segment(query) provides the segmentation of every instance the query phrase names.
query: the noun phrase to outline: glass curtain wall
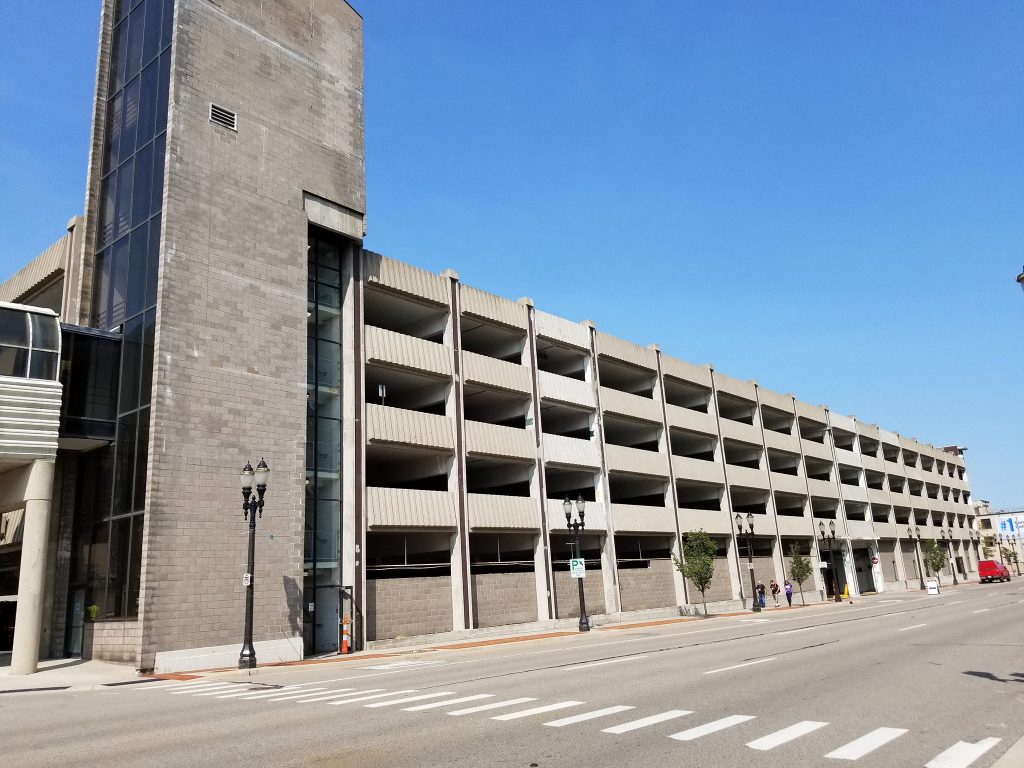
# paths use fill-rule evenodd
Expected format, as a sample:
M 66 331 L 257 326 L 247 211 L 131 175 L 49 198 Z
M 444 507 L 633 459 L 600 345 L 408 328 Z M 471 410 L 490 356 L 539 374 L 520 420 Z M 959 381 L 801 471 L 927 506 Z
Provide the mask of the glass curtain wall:
M 97 456 L 97 464 L 110 470 L 96 480 L 111 485 L 108 504 L 90 511 L 93 522 L 88 537 L 88 619 L 121 619 L 137 617 L 148 447 L 159 254 L 173 14 L 173 0 L 121 0 L 115 7 L 109 77 L 106 125 L 102 145 L 103 154 L 91 324 L 98 329 L 120 331 L 123 339 L 118 387 L 116 437 L 112 447 L 100 451 L 113 454 L 109 460 Z
M 307 392 L 307 422 L 305 532 L 304 637 L 307 654 L 338 650 L 338 603 L 340 586 L 341 524 L 341 347 L 342 333 L 341 312 L 342 290 L 341 278 L 342 256 L 348 247 L 322 231 L 310 230 L 308 253 Z

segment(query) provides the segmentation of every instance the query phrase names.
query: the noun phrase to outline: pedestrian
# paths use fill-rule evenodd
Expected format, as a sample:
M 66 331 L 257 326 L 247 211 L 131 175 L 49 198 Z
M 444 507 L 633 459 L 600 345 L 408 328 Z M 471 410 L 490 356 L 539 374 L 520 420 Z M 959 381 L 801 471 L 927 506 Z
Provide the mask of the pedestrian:
M 764 608 L 766 603 L 766 591 L 764 583 L 759 582 L 756 587 L 757 597 L 758 603 L 760 607 Z
M 779 600 L 780 587 L 775 579 L 770 579 L 770 590 L 776 607 L 780 607 Z
M 788 579 L 784 581 L 784 587 L 787 601 L 789 607 L 792 607 L 793 592 L 793 588 L 791 583 Z

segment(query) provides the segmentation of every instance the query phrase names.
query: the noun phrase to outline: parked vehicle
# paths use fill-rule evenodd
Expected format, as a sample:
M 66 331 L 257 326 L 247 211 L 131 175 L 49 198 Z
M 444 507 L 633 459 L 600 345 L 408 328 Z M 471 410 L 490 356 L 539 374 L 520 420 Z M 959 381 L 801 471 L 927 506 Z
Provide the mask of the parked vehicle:
M 979 576 L 981 582 L 998 581 L 1005 581 L 1009 582 L 1012 579 L 1008 568 L 998 561 L 990 560 L 983 560 L 979 562 Z

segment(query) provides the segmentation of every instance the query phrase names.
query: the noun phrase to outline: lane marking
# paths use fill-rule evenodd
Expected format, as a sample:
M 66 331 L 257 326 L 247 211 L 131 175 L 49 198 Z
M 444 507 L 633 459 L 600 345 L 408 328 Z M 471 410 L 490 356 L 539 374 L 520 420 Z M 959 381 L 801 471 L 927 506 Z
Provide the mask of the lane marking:
M 953 601 L 946 604 L 948 605 L 955 605 L 964 602 L 963 600 L 957 600 L 955 601 Z
M 385 689 L 375 688 L 377 689 L 363 689 L 361 690 L 343 689 L 351 692 L 345 693 L 338 693 L 330 695 L 316 697 L 302 700 L 298 702 L 304 704 L 343 698 L 347 698 L 359 695 L 384 691 Z
M 332 689 L 330 696 L 318 696 L 312 700 L 318 701 L 327 698 L 337 698 L 346 695 L 356 695 L 363 692 L 369 692 L 367 691 L 359 691 L 353 688 Z M 308 691 L 300 692 L 291 698 L 301 699 L 299 703 L 305 703 L 305 699 L 312 692 Z M 384 690 L 382 689 L 374 689 L 377 690 Z
M 212 691 L 219 688 L 222 692 L 236 687 L 240 684 L 234 683 L 230 683 L 228 684 L 216 684 L 203 686 L 201 690 L 204 691 Z M 187 695 L 196 692 L 200 688 L 193 688 L 184 690 L 172 691 L 169 695 Z
M 934 758 L 926 764 L 924 768 L 966 768 L 1002 740 L 996 737 L 990 737 L 975 743 L 960 741 Z
M 781 635 L 785 635 L 795 633 L 803 632 L 819 628 L 816 626 L 810 626 L 808 627 L 782 631 L 774 634 Z
M 284 696 L 272 697 L 267 700 L 271 701 L 283 701 L 305 697 L 308 693 L 309 696 L 315 692 L 329 690 L 325 687 L 314 687 L 312 688 L 307 688 L 300 692 L 292 692 Z
M 195 694 L 196 697 L 207 696 L 216 696 L 224 694 L 224 689 L 217 689 L 215 690 L 208 690 L 208 691 Z M 253 692 L 251 688 L 248 684 L 240 684 L 243 688 L 242 693 L 251 693 Z
M 620 734 L 681 717 L 692 713 L 692 711 L 676 710 L 670 710 L 665 712 L 608 728 L 602 730 L 603 733 Z
M 757 618 L 759 619 L 739 619 L 738 622 L 743 623 L 764 623 L 772 621 L 769 619 Z
M 991 609 L 987 608 L 981 608 L 983 609 L 976 610 L 971 613 L 976 614 L 977 614 L 989 611 Z
M 669 738 L 682 741 L 691 741 L 706 735 L 726 729 L 750 720 L 755 719 L 755 716 L 738 715 L 734 715 L 707 723 L 669 736 Z
M 702 674 L 707 675 L 722 672 L 767 662 L 775 660 L 777 657 L 768 657 L 731 666 L 708 671 L 706 671 Z
M 298 684 L 290 686 L 285 686 L 276 690 L 267 692 L 255 692 L 249 691 L 248 694 L 242 697 L 245 700 L 269 698 L 282 695 L 290 691 L 296 692 L 301 688 L 305 688 L 304 684 Z
M 227 694 L 222 691 L 216 692 L 222 694 L 217 698 L 233 698 L 245 696 L 268 695 L 276 695 L 295 690 L 301 686 L 296 685 L 280 687 L 269 694 L 262 688 L 258 688 L 248 687 L 244 690 Z
M 923 623 L 899 629 L 897 632 L 901 632 L 923 627 L 928 625 Z
M 383 693 L 361 696 L 357 696 L 354 698 L 346 698 L 339 701 L 332 701 L 328 703 L 331 705 L 341 705 L 365 701 L 367 700 L 384 698 L 409 693 L 415 693 L 419 689 L 406 689 Z
M 828 722 L 812 721 L 803 721 L 747 743 L 748 747 L 756 750 L 767 751 L 803 736 L 828 725 Z
M 499 721 L 506 721 L 518 719 L 557 710 L 581 705 L 586 702 L 571 700 L 565 701 L 510 713 L 493 717 L 491 719 Z
M 826 758 L 841 759 L 855 761 L 906 733 L 907 729 L 880 727 L 840 747 L 825 755 Z
M 586 663 L 564 667 L 562 667 L 563 671 L 575 671 L 586 668 L 609 664 L 646 658 L 648 654 L 641 654 L 639 655 L 621 657 Z
M 561 727 L 602 717 L 609 715 L 634 709 L 636 707 L 623 705 L 617 705 L 594 711 L 547 722 L 542 725 L 554 727 Z
M 209 684 L 209 680 L 201 679 L 184 682 L 174 681 L 140 686 L 138 690 L 167 690 L 177 688 L 191 687 L 205 685 Z
M 535 701 L 536 697 L 522 697 L 513 699 L 452 711 L 447 713 L 449 715 L 458 716 L 496 709 L 528 702 Z
M 363 705 L 367 708 L 376 708 L 390 706 L 424 700 L 437 698 L 454 695 L 457 692 L 449 691 L 440 691 L 392 700 Z
M 422 711 L 467 702 L 488 698 L 493 698 L 494 694 L 476 694 L 439 702 L 435 702 L 404 708 L 403 711 L 413 712 L 418 711 Z

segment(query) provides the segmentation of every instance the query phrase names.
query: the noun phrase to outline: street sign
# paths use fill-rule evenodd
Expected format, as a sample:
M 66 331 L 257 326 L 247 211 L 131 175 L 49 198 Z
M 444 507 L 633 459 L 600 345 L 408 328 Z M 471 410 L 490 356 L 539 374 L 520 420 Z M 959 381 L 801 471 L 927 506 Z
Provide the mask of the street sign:
M 581 558 L 572 558 L 570 561 L 570 572 L 572 578 L 581 579 L 585 578 L 585 559 Z
M 748 570 L 753 571 L 754 569 L 754 564 L 749 562 L 746 564 Z
M 250 586 L 252 583 L 252 576 L 249 572 L 243 575 L 243 586 L 246 587 Z

